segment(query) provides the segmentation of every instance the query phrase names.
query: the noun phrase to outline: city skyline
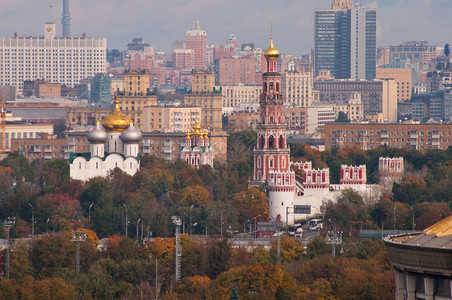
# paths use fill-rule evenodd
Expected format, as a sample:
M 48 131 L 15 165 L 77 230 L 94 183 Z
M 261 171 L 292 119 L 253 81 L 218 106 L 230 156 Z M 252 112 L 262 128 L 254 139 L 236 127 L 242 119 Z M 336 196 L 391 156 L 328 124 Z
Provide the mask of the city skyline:
M 201 28 L 207 31 L 207 42 L 218 44 L 226 40 L 228 34 L 235 34 L 240 44 L 244 42 L 254 42 L 257 47 L 267 48 L 270 34 L 270 23 L 273 23 L 273 33 L 276 47 L 283 53 L 298 55 L 308 53 L 313 46 L 313 23 L 314 9 L 327 9 L 331 7 L 332 0 L 306 0 L 301 3 L 295 0 L 288 0 L 275 5 L 275 1 L 241 2 L 235 0 L 227 2 L 196 0 L 164 1 L 158 0 L 151 3 L 144 0 L 121 1 L 113 0 L 99 0 L 94 2 L 85 0 L 70 0 L 71 19 L 71 34 L 78 36 L 85 32 L 90 37 L 106 37 L 108 41 L 108 48 L 124 50 L 133 37 L 141 37 L 157 50 L 169 52 L 172 42 L 176 40 L 184 40 L 186 31 L 191 28 L 195 17 L 199 18 Z M 446 30 L 440 30 L 447 27 L 447 13 L 452 7 L 452 2 L 445 0 L 362 0 L 363 5 L 377 9 L 377 46 L 395 45 L 408 40 L 426 40 L 431 44 L 442 46 L 449 41 Z M 57 23 L 57 34 L 62 35 L 61 17 L 63 0 L 40 1 L 24 0 L 2 0 L 0 4 L 0 37 L 10 37 L 16 32 L 21 36 L 42 35 L 43 24 L 48 21 Z

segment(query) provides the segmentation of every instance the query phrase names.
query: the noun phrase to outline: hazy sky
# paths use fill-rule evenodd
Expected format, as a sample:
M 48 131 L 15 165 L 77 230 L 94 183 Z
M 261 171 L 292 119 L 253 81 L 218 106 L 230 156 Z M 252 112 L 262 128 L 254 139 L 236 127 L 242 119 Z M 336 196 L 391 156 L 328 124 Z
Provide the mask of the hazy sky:
M 295 54 L 308 53 L 313 46 L 313 12 L 315 8 L 328 9 L 333 0 L 230 0 L 226 1 L 208 0 L 70 0 L 71 20 L 71 34 L 80 35 L 85 31 L 89 37 L 107 37 L 109 49 L 117 48 L 123 50 L 133 37 L 142 37 L 157 50 L 168 51 L 173 40 L 185 40 L 185 32 L 192 27 L 194 17 L 198 17 L 202 28 L 206 30 L 209 43 L 222 43 L 231 32 L 236 35 L 240 44 L 244 42 L 255 42 L 257 47 L 268 48 L 270 32 L 270 23 L 273 22 L 273 33 L 275 45 L 281 52 Z M 398 44 L 408 40 L 428 40 L 430 44 L 443 45 L 451 40 L 448 35 L 450 31 L 449 19 L 452 6 L 452 0 L 363 0 L 362 3 L 377 9 L 377 46 Z M 57 23 L 57 33 L 61 34 L 62 30 L 61 26 L 62 0 L 0 0 L 0 37 L 11 37 L 15 31 L 22 35 L 44 35 L 44 22 L 51 21 Z

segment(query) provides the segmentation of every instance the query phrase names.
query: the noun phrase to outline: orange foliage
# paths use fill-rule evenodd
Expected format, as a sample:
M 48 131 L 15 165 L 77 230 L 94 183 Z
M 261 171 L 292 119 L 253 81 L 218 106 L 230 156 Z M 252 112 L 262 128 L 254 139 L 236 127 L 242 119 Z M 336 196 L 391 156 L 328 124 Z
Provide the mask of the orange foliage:
M 9 167 L 0 166 L 0 172 L 4 172 L 10 174 L 8 175 L 13 175 L 14 173 L 13 169 Z

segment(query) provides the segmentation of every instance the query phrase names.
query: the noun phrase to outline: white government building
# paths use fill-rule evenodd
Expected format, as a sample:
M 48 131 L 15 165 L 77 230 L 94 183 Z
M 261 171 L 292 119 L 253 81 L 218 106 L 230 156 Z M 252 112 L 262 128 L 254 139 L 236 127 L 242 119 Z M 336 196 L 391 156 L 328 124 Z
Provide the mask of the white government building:
M 18 36 L 16 32 L 13 37 L 7 38 L 0 38 L 0 85 L 16 86 L 19 93 L 23 91 L 24 81 L 40 79 L 44 79 L 52 83 L 60 83 L 73 88 L 82 79 L 92 77 L 98 73 L 105 73 L 106 69 L 106 52 L 107 42 L 106 38 L 87 38 L 85 34 L 79 37 L 72 36 L 68 37 L 56 36 L 56 28 L 55 23 L 44 23 L 44 36 Z
M 142 133 L 134 127 L 132 123 L 119 109 L 119 101 L 116 99 L 114 111 L 103 119 L 102 124 L 98 121 L 96 128 L 89 132 L 87 137 L 90 144 L 90 152 L 84 153 L 70 153 L 70 178 L 85 181 L 98 176 L 106 177 L 113 169 L 118 168 L 130 175 L 134 175 L 138 171 L 140 166 L 139 153 L 139 143 L 142 138 Z

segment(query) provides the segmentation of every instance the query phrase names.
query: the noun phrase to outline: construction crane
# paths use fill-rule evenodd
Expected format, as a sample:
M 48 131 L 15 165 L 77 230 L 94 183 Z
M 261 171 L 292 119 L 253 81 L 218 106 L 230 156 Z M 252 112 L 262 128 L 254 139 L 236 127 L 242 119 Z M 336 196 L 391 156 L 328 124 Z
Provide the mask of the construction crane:
M 0 133 L 1 137 L 0 148 L 0 154 L 6 154 L 6 105 L 3 93 L 2 95 L 0 113 Z

